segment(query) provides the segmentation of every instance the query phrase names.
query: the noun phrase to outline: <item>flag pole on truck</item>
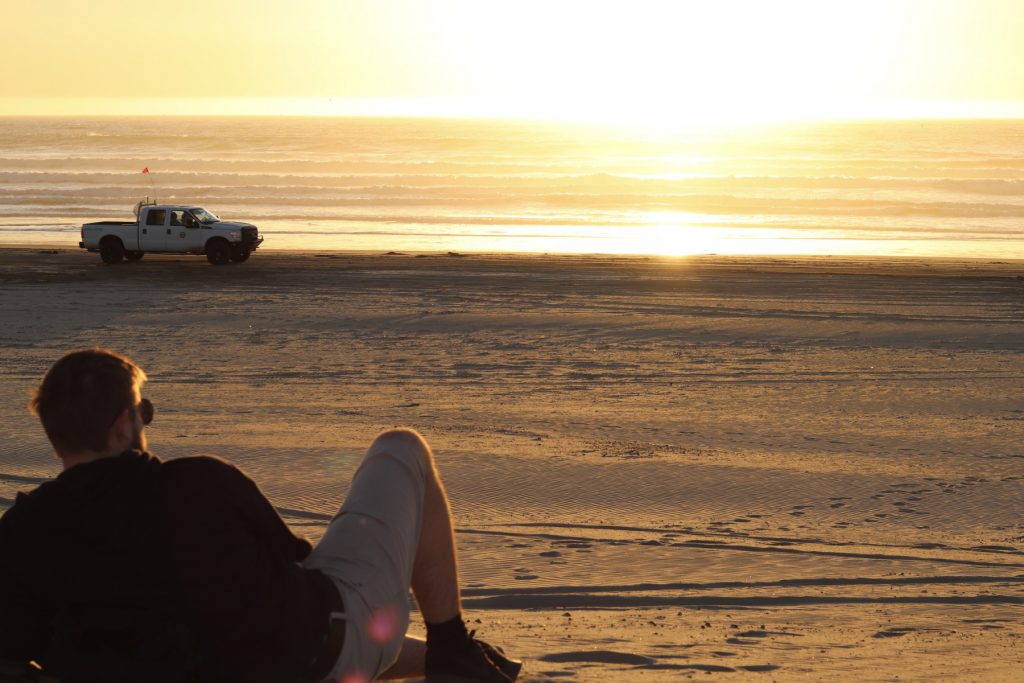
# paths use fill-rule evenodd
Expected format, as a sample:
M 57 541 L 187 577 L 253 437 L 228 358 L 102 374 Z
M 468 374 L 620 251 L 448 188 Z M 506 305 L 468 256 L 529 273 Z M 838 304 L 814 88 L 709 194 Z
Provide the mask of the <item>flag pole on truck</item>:
M 144 201 L 138 202 L 135 207 L 135 214 L 138 219 L 140 210 L 143 205 L 156 204 L 157 200 L 154 183 L 148 167 L 147 166 L 142 169 L 142 174 L 148 177 L 154 195 L 152 201 L 148 195 Z
M 154 202 L 156 201 L 157 197 L 156 198 L 155 186 L 148 166 L 143 168 L 142 173 L 148 177 L 154 196 Z

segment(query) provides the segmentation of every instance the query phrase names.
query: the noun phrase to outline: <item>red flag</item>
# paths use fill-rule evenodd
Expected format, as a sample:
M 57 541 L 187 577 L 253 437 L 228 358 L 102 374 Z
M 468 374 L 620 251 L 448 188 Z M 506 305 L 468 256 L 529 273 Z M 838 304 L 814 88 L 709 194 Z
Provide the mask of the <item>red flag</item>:
M 142 171 L 143 174 L 149 174 L 149 170 L 148 167 L 145 167 Z

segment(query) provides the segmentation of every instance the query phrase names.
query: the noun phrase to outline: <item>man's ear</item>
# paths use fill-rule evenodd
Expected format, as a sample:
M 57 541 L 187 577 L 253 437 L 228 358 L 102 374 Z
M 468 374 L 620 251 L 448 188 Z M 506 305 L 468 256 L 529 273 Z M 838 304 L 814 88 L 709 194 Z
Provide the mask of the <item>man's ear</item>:
M 119 452 L 127 448 L 131 444 L 134 434 L 133 413 L 132 415 L 133 408 L 127 408 L 120 413 L 111 426 L 108 432 L 108 448 Z

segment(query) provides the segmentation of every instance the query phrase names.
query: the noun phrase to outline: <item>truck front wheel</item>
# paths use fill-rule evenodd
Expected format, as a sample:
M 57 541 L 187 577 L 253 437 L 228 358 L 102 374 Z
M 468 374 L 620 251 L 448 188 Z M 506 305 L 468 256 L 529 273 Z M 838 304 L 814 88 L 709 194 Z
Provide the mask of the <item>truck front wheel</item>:
M 215 265 L 222 265 L 228 263 L 231 257 L 231 253 L 230 246 L 226 240 L 219 238 L 213 238 L 207 242 L 205 251 L 209 262 Z
M 245 250 L 241 247 L 234 244 L 231 248 L 231 260 L 238 263 L 246 261 L 250 257 L 251 252 Z
M 100 246 L 100 253 L 102 261 L 108 264 L 116 264 L 121 262 L 125 255 L 125 250 L 122 242 L 117 238 L 108 236 L 101 241 Z

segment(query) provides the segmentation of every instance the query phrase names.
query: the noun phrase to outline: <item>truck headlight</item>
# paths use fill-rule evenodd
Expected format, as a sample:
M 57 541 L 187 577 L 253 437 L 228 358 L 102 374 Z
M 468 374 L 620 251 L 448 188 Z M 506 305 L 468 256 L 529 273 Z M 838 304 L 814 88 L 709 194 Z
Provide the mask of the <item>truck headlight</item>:
M 233 230 L 229 231 L 228 236 L 231 238 L 236 238 L 239 236 L 239 232 L 236 230 Z

